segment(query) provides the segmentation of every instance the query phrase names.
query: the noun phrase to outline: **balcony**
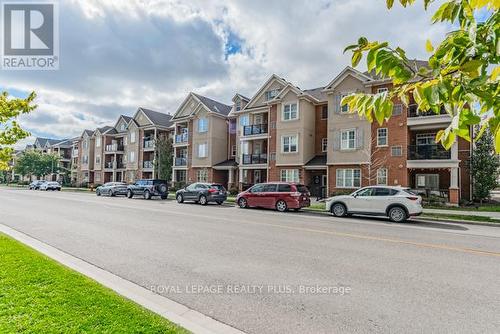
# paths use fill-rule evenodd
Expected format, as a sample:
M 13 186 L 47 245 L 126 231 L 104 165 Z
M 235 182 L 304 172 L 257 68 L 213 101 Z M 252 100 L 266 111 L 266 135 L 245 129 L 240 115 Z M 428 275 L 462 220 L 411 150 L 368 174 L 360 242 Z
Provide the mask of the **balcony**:
M 188 141 L 188 134 L 186 133 L 182 134 L 179 134 L 175 136 L 175 142 L 176 144 L 187 143 Z
M 146 149 L 154 149 L 154 140 L 150 139 L 145 139 L 143 142 L 143 148 Z
M 187 158 L 183 157 L 176 157 L 175 160 L 175 166 L 187 166 Z
M 124 151 L 124 147 L 123 145 L 115 144 L 109 144 L 105 146 L 105 152 L 120 152 Z
M 442 160 L 451 159 L 451 152 L 445 149 L 439 144 L 429 144 L 427 145 L 412 145 L 408 146 L 408 160 Z
M 143 168 L 146 169 L 153 169 L 153 161 L 143 161 Z
M 441 108 L 439 113 L 437 114 L 433 111 L 432 110 L 426 111 L 422 111 L 418 110 L 418 106 L 415 104 L 408 106 L 408 117 L 420 117 L 433 116 L 444 115 L 448 115 L 445 109 Z
M 77 157 L 79 154 L 79 150 L 78 149 L 74 149 L 72 152 L 72 156 L 75 157 Z
M 267 134 L 268 132 L 268 124 L 253 124 L 255 125 L 251 125 L 245 126 L 243 128 L 243 135 L 246 136 L 256 135 L 263 134 Z
M 246 165 L 253 164 L 266 164 L 267 162 L 267 154 L 243 154 L 242 157 L 242 163 Z

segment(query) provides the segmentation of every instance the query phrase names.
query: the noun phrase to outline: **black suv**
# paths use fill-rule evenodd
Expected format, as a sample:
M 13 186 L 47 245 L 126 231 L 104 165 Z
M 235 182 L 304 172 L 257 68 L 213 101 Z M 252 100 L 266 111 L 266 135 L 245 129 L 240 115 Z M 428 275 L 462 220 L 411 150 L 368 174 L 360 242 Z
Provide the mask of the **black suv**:
M 168 186 L 166 180 L 150 179 L 146 179 L 142 180 L 137 180 L 134 184 L 127 186 L 127 197 L 132 198 L 137 195 L 142 195 L 146 199 L 150 199 L 154 196 L 158 196 L 162 199 L 167 199 L 168 195 Z

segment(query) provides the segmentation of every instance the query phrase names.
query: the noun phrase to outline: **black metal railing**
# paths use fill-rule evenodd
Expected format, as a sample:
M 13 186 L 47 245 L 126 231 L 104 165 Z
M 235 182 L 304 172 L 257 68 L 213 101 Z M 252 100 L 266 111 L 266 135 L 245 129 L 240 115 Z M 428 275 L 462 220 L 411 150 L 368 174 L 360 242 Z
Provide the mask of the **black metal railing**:
M 147 149 L 148 148 L 154 148 L 154 140 L 149 139 L 145 139 L 147 140 L 144 140 L 143 144 L 143 148 Z
M 186 166 L 187 164 L 187 158 L 183 157 L 176 157 L 175 160 L 175 166 Z
M 418 110 L 418 105 L 414 104 L 408 107 L 408 117 L 422 117 L 429 116 L 444 115 L 448 114 L 444 108 L 441 108 L 439 113 L 437 115 L 433 110 L 425 111 Z
M 267 154 L 243 154 L 242 159 L 242 163 L 245 164 L 262 164 L 267 163 Z
M 153 161 L 143 161 L 143 168 L 147 168 L 152 169 L 153 167 Z
M 408 160 L 430 160 L 434 159 L 438 160 L 451 159 L 451 152 L 445 149 L 439 144 L 428 144 L 426 145 L 412 145 L 408 146 Z
M 261 134 L 265 134 L 268 133 L 268 124 L 257 124 L 253 125 L 243 126 L 243 135 L 245 136 Z

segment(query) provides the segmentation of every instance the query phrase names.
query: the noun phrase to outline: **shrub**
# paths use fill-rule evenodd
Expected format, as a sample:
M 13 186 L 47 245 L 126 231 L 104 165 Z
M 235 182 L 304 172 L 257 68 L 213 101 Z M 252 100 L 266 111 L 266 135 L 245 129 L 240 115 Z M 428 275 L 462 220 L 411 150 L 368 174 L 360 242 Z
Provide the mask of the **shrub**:
M 236 187 L 232 187 L 228 190 L 230 195 L 234 196 L 238 194 L 239 192 L 238 188 Z

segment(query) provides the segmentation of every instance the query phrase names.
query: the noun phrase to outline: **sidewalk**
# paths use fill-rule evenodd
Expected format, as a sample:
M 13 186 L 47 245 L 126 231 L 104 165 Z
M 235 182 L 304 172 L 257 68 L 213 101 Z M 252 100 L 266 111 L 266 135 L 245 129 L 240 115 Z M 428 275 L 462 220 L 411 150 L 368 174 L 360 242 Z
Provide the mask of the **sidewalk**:
M 423 212 L 426 213 L 446 214 L 453 215 L 460 215 L 479 216 L 488 217 L 500 220 L 500 212 L 493 212 L 477 211 L 457 210 L 435 209 L 428 209 L 424 208 Z

